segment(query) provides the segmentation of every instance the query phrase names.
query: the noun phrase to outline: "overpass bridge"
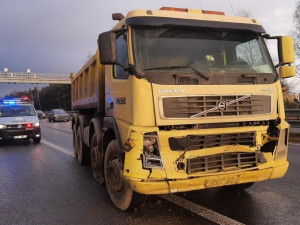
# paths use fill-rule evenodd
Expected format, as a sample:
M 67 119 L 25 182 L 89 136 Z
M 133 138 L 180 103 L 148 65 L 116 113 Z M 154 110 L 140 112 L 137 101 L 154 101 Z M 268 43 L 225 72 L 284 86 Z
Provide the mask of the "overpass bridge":
M 0 83 L 21 83 L 42 84 L 49 84 L 53 83 L 58 84 L 71 84 L 71 81 L 70 74 L 62 74 L 42 73 L 22 72 L 4 72 L 0 71 Z

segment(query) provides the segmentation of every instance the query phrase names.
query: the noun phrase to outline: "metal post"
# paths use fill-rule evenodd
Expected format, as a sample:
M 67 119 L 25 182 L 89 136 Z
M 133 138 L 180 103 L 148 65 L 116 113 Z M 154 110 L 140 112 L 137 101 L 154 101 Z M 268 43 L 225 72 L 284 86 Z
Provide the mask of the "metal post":
M 29 79 L 30 72 L 31 73 L 30 69 L 27 69 L 27 74 Z
M 4 75 L 6 78 L 7 71 L 8 73 L 8 68 L 4 68 Z

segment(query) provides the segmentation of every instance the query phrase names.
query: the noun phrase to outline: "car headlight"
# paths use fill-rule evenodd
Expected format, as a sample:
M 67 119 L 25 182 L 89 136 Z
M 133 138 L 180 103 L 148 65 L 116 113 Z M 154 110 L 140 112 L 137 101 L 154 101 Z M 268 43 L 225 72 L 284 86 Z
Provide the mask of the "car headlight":
M 161 157 L 158 143 L 158 139 L 156 135 L 144 135 L 143 146 L 143 166 L 144 168 L 163 167 L 163 165 Z
M 278 142 L 276 151 L 275 160 L 278 159 L 285 157 L 286 157 L 287 153 L 287 149 L 288 145 L 287 147 L 288 135 L 288 129 L 282 129 L 284 130 L 280 130 L 280 133 Z
M 0 124 L 0 129 L 5 129 L 6 127 L 6 125 L 2 124 Z

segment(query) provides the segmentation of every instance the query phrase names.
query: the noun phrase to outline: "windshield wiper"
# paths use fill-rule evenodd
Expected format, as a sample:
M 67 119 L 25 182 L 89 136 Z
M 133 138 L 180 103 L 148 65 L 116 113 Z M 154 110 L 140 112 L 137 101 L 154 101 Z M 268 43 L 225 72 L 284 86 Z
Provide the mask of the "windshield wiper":
M 209 80 L 209 77 L 199 71 L 195 68 L 189 65 L 180 65 L 176 66 L 171 66 L 157 67 L 147 68 L 143 70 L 147 70 L 162 69 L 169 69 L 184 68 L 192 69 L 195 73 L 196 71 L 196 74 L 203 78 L 207 80 Z

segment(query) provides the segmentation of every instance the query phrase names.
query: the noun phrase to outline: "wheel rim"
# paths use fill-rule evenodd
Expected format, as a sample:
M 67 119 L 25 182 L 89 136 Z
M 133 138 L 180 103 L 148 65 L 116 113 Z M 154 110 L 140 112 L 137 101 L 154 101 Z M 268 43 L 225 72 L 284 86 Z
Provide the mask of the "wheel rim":
M 97 140 L 96 136 L 93 136 L 93 137 L 91 145 L 91 160 L 92 168 L 95 169 L 97 168 L 98 162 L 98 149 Z
M 121 194 L 123 190 L 123 182 L 121 169 L 122 167 L 121 159 L 117 156 L 112 156 L 114 157 L 111 157 L 107 165 L 106 170 L 106 175 L 107 173 L 106 180 L 107 184 L 111 190 L 112 191 L 118 194 Z
M 103 171 L 101 154 L 99 151 L 98 144 L 98 140 L 96 135 L 95 133 L 92 139 L 90 151 L 91 153 L 91 163 L 93 174 L 95 179 L 99 184 L 103 184 L 104 182 L 104 178 Z

